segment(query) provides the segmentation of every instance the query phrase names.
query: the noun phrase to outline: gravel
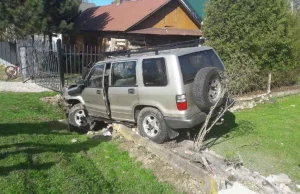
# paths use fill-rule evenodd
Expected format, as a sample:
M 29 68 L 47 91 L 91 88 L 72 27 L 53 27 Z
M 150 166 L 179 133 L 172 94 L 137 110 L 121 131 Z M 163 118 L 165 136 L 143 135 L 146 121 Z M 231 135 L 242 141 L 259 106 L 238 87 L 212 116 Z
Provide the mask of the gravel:
M 35 83 L 31 83 L 13 82 L 0 82 L 0 92 L 24 92 L 37 93 L 39 92 L 52 91 L 50 90 L 37 85 Z

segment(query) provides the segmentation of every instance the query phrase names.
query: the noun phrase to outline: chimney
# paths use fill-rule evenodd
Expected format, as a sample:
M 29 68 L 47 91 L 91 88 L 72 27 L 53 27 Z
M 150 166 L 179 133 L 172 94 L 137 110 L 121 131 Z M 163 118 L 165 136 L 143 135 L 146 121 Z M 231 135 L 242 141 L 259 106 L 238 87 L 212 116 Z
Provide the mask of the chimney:
M 124 0 L 116 0 L 116 6 L 118 6 L 123 3 Z

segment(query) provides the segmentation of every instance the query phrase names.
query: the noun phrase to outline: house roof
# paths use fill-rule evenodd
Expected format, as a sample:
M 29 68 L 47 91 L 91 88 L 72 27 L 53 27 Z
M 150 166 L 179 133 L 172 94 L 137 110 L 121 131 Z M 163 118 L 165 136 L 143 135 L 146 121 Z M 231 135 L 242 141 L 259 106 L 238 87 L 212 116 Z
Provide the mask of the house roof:
M 138 30 L 130 31 L 127 33 L 138 34 L 145 34 L 162 35 L 180 35 L 197 36 L 201 36 L 202 34 L 200 30 L 191 30 L 187 29 L 169 28 L 145 28 L 147 29 L 142 29 Z
M 88 9 L 89 8 L 96 7 L 96 4 L 94 3 L 90 3 L 82 2 L 79 7 L 79 8 L 80 11 L 84 11 Z
M 171 0 L 136 0 L 134 1 L 125 1 L 118 5 L 113 4 L 105 6 L 97 7 L 88 9 L 82 13 L 79 17 L 79 23 L 81 30 L 86 31 L 125 31 L 137 23 L 156 11 L 163 6 Z
M 207 4 L 209 0 L 184 0 L 184 1 L 191 10 L 194 14 L 195 13 L 198 19 L 203 20 L 206 14 L 205 11 L 206 4 Z

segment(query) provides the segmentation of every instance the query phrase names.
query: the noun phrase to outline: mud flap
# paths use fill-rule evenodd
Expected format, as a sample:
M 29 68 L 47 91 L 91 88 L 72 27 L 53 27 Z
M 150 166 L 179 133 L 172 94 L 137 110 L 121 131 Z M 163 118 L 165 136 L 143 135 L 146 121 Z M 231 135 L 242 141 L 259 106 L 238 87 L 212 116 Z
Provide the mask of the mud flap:
M 170 139 L 173 139 L 179 136 L 180 133 L 170 128 L 168 130 L 168 135 Z

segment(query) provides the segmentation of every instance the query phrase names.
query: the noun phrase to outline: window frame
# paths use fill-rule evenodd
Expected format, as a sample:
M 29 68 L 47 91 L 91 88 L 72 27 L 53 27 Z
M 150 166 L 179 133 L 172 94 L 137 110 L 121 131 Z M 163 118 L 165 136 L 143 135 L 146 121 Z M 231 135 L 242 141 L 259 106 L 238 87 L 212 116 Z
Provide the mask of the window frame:
M 154 57 L 152 58 L 146 58 L 142 60 L 142 65 L 141 69 L 142 69 L 141 75 L 142 73 L 143 86 L 146 87 L 165 87 L 169 85 L 169 79 L 168 72 L 167 68 L 166 61 L 165 57 Z M 156 86 L 150 85 L 146 85 L 144 79 L 144 67 L 143 69 L 144 61 L 147 60 L 152 60 L 150 59 L 155 60 L 159 59 L 163 60 L 165 68 L 166 84 L 164 85 Z
M 104 75 L 105 71 L 106 63 L 103 63 L 99 64 L 95 64 L 90 71 L 87 77 L 86 82 L 87 80 L 87 86 L 85 87 L 90 88 L 94 88 L 103 89 Z M 103 66 L 103 70 L 102 81 L 101 87 L 96 87 L 88 86 L 89 80 L 90 82 L 91 77 L 95 70 L 95 68 L 98 66 Z
M 124 88 L 129 87 L 138 87 L 138 79 L 137 81 L 138 76 L 137 65 L 138 64 L 136 59 L 132 59 L 134 60 L 127 60 L 117 61 L 111 62 L 110 77 L 110 87 L 114 87 L 118 88 L 119 87 L 119 88 L 126 87 Z M 135 85 L 130 86 L 115 86 L 113 85 L 114 83 L 113 77 L 115 64 L 122 63 L 126 63 L 129 62 L 135 62 L 135 73 L 136 81 Z

